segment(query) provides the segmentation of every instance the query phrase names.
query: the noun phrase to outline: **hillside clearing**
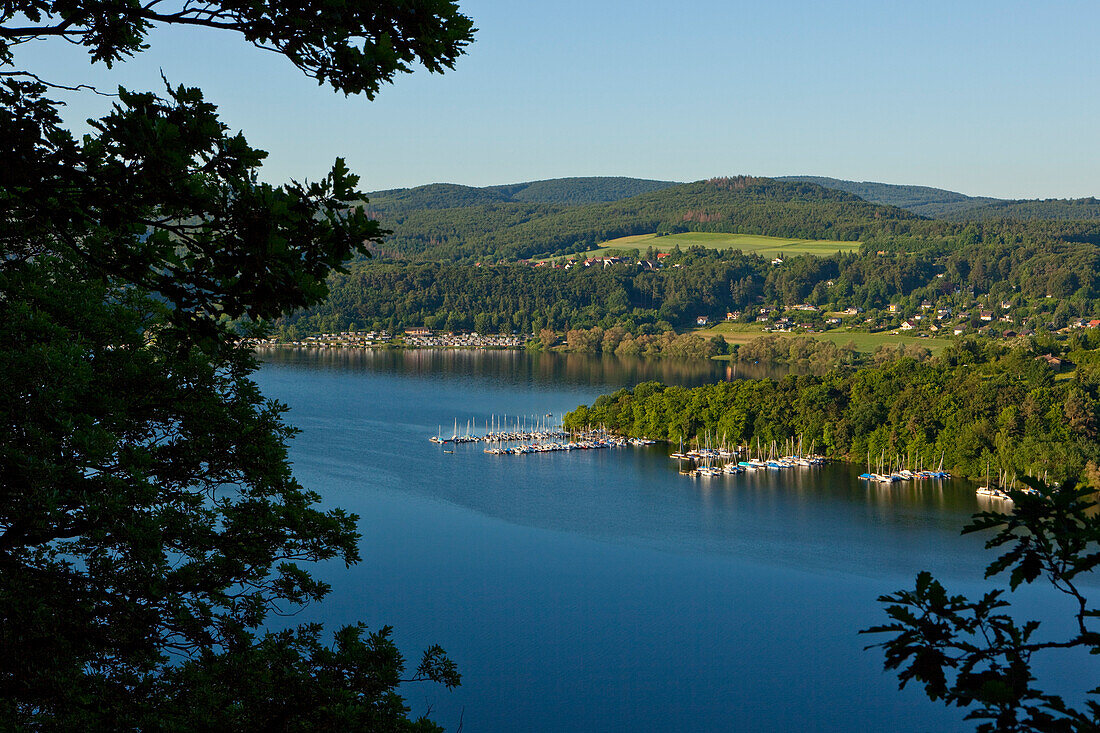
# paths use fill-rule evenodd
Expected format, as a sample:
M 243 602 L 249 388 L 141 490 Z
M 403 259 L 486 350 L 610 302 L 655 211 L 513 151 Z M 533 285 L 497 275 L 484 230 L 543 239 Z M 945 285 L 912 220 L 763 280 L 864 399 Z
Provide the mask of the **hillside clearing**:
M 653 234 L 634 235 L 602 242 L 596 249 L 586 252 L 583 256 L 595 256 L 606 254 L 608 250 L 632 250 L 643 252 L 650 247 L 658 251 L 666 252 L 678 247 L 683 250 L 696 246 L 712 249 L 739 249 L 746 253 L 755 253 L 768 257 L 805 254 L 820 255 L 830 255 L 840 251 L 858 251 L 861 243 L 856 241 L 793 239 L 758 235 L 719 233 L 691 232 L 664 236 Z
M 821 340 L 829 340 L 840 346 L 853 342 L 858 352 L 873 353 L 879 346 L 886 345 L 894 346 L 915 344 L 926 347 L 934 354 L 938 353 L 952 341 L 946 339 L 924 338 L 916 336 L 892 333 L 888 331 L 873 333 L 840 329 L 822 332 L 802 334 L 790 333 L 766 333 L 758 324 L 744 324 L 724 322 L 696 330 L 693 332 L 705 338 L 721 335 L 729 344 L 743 344 L 766 335 L 773 335 L 785 337 L 806 336 Z

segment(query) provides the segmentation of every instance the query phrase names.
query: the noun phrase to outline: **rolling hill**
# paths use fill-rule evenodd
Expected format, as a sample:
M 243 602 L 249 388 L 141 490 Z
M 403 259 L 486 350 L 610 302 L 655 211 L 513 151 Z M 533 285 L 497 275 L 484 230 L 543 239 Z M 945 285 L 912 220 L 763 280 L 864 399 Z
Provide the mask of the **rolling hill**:
M 855 195 L 869 202 L 898 207 L 928 218 L 947 218 L 989 204 L 998 203 L 1002 200 L 988 197 L 976 197 L 933 187 L 850 181 L 826 177 L 808 176 L 777 177 L 777 180 L 813 183 L 827 188 L 844 191 Z
M 1078 199 L 1012 200 L 998 200 L 942 217 L 954 221 L 983 221 L 1004 219 L 1021 221 L 1042 220 L 1065 221 L 1086 221 L 1100 219 L 1100 200 L 1091 197 Z
M 1091 221 L 1100 219 L 1100 199 L 1005 200 L 972 196 L 937 188 L 801 176 L 774 179 L 739 176 L 684 184 L 619 177 L 565 178 L 483 187 L 439 183 L 370 193 L 368 210 L 393 232 L 379 251 L 405 259 L 442 260 L 520 259 L 590 251 L 606 241 L 628 236 L 701 232 L 773 236 L 794 239 L 856 241 L 878 232 L 911 228 L 913 222 L 931 219 L 954 222 L 1005 220 Z
M 396 214 L 415 211 L 465 207 L 507 203 L 556 205 L 578 205 L 614 201 L 678 185 L 674 182 L 618 177 L 572 177 L 484 187 L 471 187 L 458 184 L 436 183 L 410 188 L 374 191 L 367 194 L 371 210 L 381 213 Z
M 869 203 L 852 194 L 804 182 L 789 182 L 741 176 L 676 185 L 615 201 L 569 206 L 557 204 L 492 201 L 454 208 L 425 208 L 401 211 L 380 209 L 380 221 L 394 232 L 387 242 L 386 249 L 411 259 L 516 259 L 586 251 L 605 241 L 626 236 L 655 233 L 710 232 L 766 235 L 789 238 L 854 241 L 886 221 L 919 221 L 919 216 L 898 208 Z M 438 201 L 462 192 L 425 186 L 433 190 L 417 193 L 426 201 Z

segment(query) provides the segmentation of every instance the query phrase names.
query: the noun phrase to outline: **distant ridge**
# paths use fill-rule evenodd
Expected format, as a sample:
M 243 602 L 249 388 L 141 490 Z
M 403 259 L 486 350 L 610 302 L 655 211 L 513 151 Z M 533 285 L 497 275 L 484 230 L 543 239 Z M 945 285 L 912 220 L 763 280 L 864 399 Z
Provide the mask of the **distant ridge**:
M 955 221 L 980 221 L 1006 219 L 1027 221 L 1040 219 L 1062 221 L 1084 221 L 1100 219 L 1100 200 L 1093 197 L 1075 199 L 996 200 L 943 217 Z
M 571 177 L 483 187 L 476 187 L 445 183 L 436 183 L 410 188 L 374 191 L 367 194 L 371 209 L 380 213 L 398 214 L 410 211 L 442 209 L 505 203 L 518 203 L 566 206 L 611 202 L 679 185 L 675 182 L 619 177 Z
M 998 198 L 970 196 L 952 191 L 924 186 L 888 184 L 875 182 L 860 182 L 817 176 L 785 176 L 775 180 L 806 182 L 812 183 L 828 188 L 848 192 L 872 203 L 895 206 L 928 218 L 962 218 L 967 218 L 963 213 L 989 204 L 1002 203 Z
M 621 177 L 571 177 L 492 187 L 499 190 L 508 192 L 513 200 L 537 203 L 570 205 L 608 202 L 621 200 L 642 194 L 666 189 L 681 184 L 677 182 Z

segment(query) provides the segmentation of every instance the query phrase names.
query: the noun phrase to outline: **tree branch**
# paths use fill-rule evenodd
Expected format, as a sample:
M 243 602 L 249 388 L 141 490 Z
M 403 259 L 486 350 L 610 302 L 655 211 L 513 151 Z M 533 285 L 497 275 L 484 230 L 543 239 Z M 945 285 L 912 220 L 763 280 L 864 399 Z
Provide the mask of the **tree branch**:
M 9 72 L 0 72 L 0 77 L 24 77 L 32 79 L 45 86 L 56 89 L 68 91 L 80 91 L 85 90 L 90 91 L 98 95 L 111 98 L 117 98 L 119 94 L 102 92 L 92 85 L 80 84 L 74 86 L 64 85 L 48 81 L 33 73 L 26 71 L 11 71 Z

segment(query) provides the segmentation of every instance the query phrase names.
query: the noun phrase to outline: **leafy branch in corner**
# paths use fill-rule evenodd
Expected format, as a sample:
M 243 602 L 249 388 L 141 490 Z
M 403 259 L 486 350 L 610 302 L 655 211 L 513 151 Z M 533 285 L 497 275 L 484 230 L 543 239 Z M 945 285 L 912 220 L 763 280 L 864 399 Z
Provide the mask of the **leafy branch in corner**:
M 861 633 L 892 635 L 887 640 L 871 646 L 885 652 L 885 669 L 897 671 L 902 689 L 911 682 L 922 685 L 930 699 L 969 710 L 966 719 L 980 721 L 978 731 L 1094 731 L 1100 728 L 1100 687 L 1082 691 L 1083 705 L 1069 704 L 1063 696 L 1042 690 L 1032 668 L 1040 655 L 1081 653 L 1100 654 L 1100 634 L 1094 629 L 1100 610 L 1091 605 L 1079 581 L 1100 563 L 1100 520 L 1093 491 L 1078 487 L 1073 480 L 1051 488 L 1028 478 L 1025 490 L 1009 492 L 1014 504 L 1010 513 L 985 511 L 975 515 L 963 532 L 994 531 L 985 547 L 1002 552 L 986 569 L 986 579 L 1008 573 L 1008 591 L 1042 580 L 1072 600 L 1070 632 L 1043 636 L 1039 620 L 1017 621 L 1008 612 L 1005 589 L 994 589 L 975 600 L 951 594 L 928 572 L 919 573 L 914 589 L 881 596 L 891 622 L 866 629 Z

